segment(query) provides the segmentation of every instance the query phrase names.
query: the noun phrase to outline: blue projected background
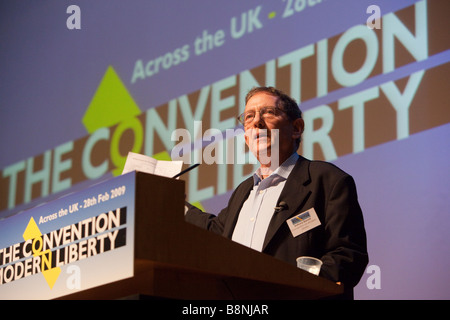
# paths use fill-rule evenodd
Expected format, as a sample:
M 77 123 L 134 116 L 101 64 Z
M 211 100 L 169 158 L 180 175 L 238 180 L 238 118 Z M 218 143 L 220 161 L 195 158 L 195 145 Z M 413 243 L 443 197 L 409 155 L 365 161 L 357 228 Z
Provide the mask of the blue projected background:
M 308 158 L 333 162 L 355 178 L 367 230 L 370 261 L 367 270 L 355 290 L 355 299 L 450 299 L 450 258 L 444 254 L 448 247 L 450 181 L 449 173 L 450 143 L 449 74 L 450 69 L 449 2 L 437 0 L 369 0 L 350 0 L 144 1 L 77 1 L 49 0 L 45 1 L 1 1 L 0 9 L 0 219 L 120 174 L 128 151 L 150 155 L 158 159 L 169 159 L 172 151 L 181 141 L 172 138 L 172 131 L 181 128 L 189 130 L 192 139 L 187 162 L 201 161 L 202 165 L 185 176 L 188 200 L 207 211 L 217 213 L 224 206 L 235 187 L 256 169 L 255 165 L 228 161 L 241 151 L 249 158 L 235 117 L 244 109 L 243 96 L 254 85 L 273 85 L 287 92 L 300 103 L 306 126 L 299 153 Z M 205 162 L 205 153 L 211 140 L 218 156 L 213 164 Z M 222 138 L 211 139 L 210 132 L 223 134 Z

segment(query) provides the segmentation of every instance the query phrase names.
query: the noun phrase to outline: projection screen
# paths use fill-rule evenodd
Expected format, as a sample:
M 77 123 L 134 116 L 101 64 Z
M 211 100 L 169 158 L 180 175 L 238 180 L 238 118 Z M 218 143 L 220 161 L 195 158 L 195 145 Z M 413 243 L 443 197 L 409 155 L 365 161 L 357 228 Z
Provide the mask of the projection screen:
M 0 218 L 6 218 L 43 203 L 120 174 L 128 151 L 145 154 L 163 160 L 182 156 L 185 164 L 202 163 L 185 176 L 187 200 L 205 210 L 217 214 L 226 204 L 234 188 L 257 169 L 256 161 L 245 147 L 242 128 L 235 117 L 243 111 L 245 95 L 250 88 L 260 85 L 276 86 L 295 98 L 303 111 L 305 130 L 298 153 L 307 158 L 332 162 L 353 176 L 356 182 L 368 237 L 369 265 L 355 291 L 355 299 L 450 299 L 450 259 L 448 255 L 450 219 L 449 204 L 450 69 L 449 2 L 438 0 L 316 0 L 146 1 L 142 0 L 74 1 L 48 0 L 44 1 L 2 1 L 0 5 Z M 190 136 L 178 139 L 172 133 L 177 129 L 186 129 Z

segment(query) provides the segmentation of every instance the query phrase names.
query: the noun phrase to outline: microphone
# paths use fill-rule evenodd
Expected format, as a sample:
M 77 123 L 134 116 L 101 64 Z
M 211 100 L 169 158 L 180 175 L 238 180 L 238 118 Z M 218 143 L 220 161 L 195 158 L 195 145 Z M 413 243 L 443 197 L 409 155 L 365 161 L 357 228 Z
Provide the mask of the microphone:
M 279 205 L 274 208 L 275 212 L 276 213 L 280 212 L 280 211 L 288 209 L 288 206 L 286 202 L 284 201 L 282 201 L 278 204 Z
M 197 163 L 193 165 L 177 174 L 172 177 L 172 178 L 176 178 L 182 175 L 195 168 L 200 165 L 198 164 L 200 163 Z

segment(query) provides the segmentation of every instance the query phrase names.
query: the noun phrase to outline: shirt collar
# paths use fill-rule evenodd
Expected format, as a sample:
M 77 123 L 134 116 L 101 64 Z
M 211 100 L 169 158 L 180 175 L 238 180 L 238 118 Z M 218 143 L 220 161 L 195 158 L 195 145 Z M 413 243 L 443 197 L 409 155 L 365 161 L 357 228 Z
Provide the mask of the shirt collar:
M 265 179 L 273 180 L 275 176 L 281 177 L 285 181 L 294 167 L 299 157 L 299 155 L 295 152 L 287 159 L 273 172 Z M 254 186 L 260 183 L 263 179 L 261 175 L 261 168 L 258 168 L 253 175 L 253 178 Z

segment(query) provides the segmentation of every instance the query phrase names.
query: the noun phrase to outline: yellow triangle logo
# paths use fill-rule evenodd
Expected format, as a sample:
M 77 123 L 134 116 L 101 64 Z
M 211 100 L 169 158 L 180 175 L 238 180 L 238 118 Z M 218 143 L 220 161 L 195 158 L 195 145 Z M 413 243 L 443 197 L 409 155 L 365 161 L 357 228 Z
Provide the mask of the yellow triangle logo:
M 50 289 L 52 289 L 61 272 L 61 268 L 57 267 L 55 268 L 49 269 L 42 272 L 43 275 L 46 280 L 47 284 L 49 285 Z M 43 263 L 42 264 L 43 266 Z
M 52 260 L 53 254 L 50 250 L 42 251 L 42 238 L 40 238 L 42 234 L 40 230 L 33 217 L 31 217 L 29 222 L 23 234 L 23 238 L 25 241 L 29 240 L 33 240 L 32 247 L 33 252 L 33 256 L 40 256 L 41 260 L 41 267 L 42 273 L 51 290 L 52 289 L 61 272 L 61 268 L 58 267 L 54 268 L 49 268 L 52 264 Z M 40 244 L 36 244 L 39 242 L 40 241 Z M 39 238 L 40 240 L 35 240 Z
M 112 66 L 109 66 L 106 71 L 83 117 L 82 121 L 87 131 L 91 134 L 98 129 L 104 127 L 110 127 L 119 123 L 125 119 L 139 115 L 141 111 L 130 94 L 120 78 Z
M 31 218 L 24 233 L 23 234 L 23 239 L 26 240 L 24 241 L 33 239 L 42 235 L 33 217 L 31 217 Z

